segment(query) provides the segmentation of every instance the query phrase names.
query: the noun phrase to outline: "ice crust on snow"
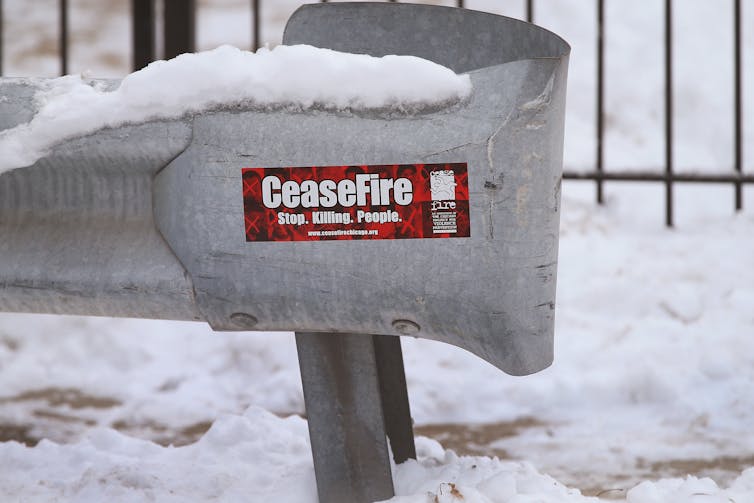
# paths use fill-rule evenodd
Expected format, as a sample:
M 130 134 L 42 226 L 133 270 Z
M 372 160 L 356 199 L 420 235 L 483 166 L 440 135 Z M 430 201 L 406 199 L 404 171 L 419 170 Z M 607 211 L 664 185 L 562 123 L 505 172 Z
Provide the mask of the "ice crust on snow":
M 30 165 L 43 156 L 58 142 L 105 128 L 157 119 L 168 119 L 223 106 L 242 105 L 256 107 L 284 106 L 302 109 L 321 107 L 327 109 L 359 111 L 385 109 L 409 113 L 428 107 L 455 102 L 468 96 L 471 91 L 470 76 L 456 74 L 448 68 L 418 57 L 390 55 L 378 58 L 362 54 L 344 53 L 305 45 L 281 46 L 272 49 L 262 48 L 254 53 L 227 46 L 200 53 L 184 54 L 168 61 L 158 61 L 125 77 L 116 90 L 109 90 L 104 82 L 88 81 L 81 76 L 71 75 L 49 81 L 37 95 L 38 111 L 30 122 L 0 133 L 0 172 Z

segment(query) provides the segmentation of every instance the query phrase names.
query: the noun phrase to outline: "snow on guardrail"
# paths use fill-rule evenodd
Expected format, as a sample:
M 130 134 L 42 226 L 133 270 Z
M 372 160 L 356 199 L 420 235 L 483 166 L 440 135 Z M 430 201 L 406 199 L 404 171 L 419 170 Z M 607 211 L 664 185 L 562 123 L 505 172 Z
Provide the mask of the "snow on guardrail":
M 71 75 L 38 83 L 40 90 L 35 97 L 38 112 L 30 122 L 0 133 L 0 172 L 31 165 L 46 154 L 53 145 L 65 139 L 87 134 L 102 128 L 157 119 L 169 119 L 224 106 L 283 107 L 302 110 L 318 107 L 331 110 L 364 110 L 387 109 L 402 113 L 413 113 L 427 107 L 450 104 L 468 97 L 472 89 L 469 75 L 458 75 L 447 68 L 419 57 L 390 55 L 378 58 L 362 54 L 345 53 L 303 45 L 259 49 L 254 53 L 227 46 L 204 52 L 181 55 L 169 61 L 158 61 L 127 76 L 114 91 L 106 81 L 93 81 L 79 75 Z

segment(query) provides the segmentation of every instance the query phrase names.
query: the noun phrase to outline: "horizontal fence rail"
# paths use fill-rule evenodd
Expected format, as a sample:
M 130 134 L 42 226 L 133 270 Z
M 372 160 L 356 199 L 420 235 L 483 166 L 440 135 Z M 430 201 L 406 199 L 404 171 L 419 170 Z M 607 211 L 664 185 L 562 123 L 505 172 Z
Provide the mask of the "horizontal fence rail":
M 564 179 L 579 180 L 591 180 L 599 182 L 606 181 L 655 182 L 661 182 L 669 184 L 678 182 L 685 183 L 720 183 L 737 185 L 754 183 L 754 174 L 715 174 L 693 173 L 666 173 L 636 170 L 638 171 L 608 172 L 584 172 L 566 171 L 562 174 Z
M 596 185 L 596 201 L 600 204 L 604 203 L 604 182 L 646 182 L 663 183 L 665 190 L 665 222 L 667 226 L 674 226 L 674 183 L 690 183 L 731 184 L 733 188 L 733 206 L 736 211 L 743 209 L 743 185 L 754 183 L 754 175 L 745 174 L 743 166 L 743 119 L 742 21 L 741 0 L 732 0 L 733 10 L 733 83 L 734 87 L 733 164 L 731 174 L 676 173 L 674 162 L 674 149 L 673 16 L 673 0 L 657 0 L 664 2 L 664 96 L 663 100 L 664 142 L 664 166 L 659 170 L 619 171 L 607 170 L 605 164 L 605 45 L 606 35 L 605 10 L 606 0 L 596 0 L 596 140 L 594 170 L 581 172 L 566 170 L 563 175 L 564 179 L 593 181 Z M 132 25 L 133 69 L 138 70 L 157 58 L 155 46 L 156 17 L 155 10 L 158 2 L 162 5 L 164 14 L 162 30 L 165 44 L 165 58 L 194 50 L 196 0 L 132 0 Z M 61 74 L 67 74 L 69 66 L 69 0 L 58 0 L 59 17 L 59 55 Z M 251 0 L 251 50 L 257 50 L 261 44 L 261 14 L 262 0 Z M 3 0 L 0 0 L 0 75 L 3 75 L 4 53 L 4 37 Z M 525 18 L 529 23 L 534 21 L 535 0 L 524 0 Z M 465 0 L 456 0 L 455 5 L 461 8 L 467 7 Z

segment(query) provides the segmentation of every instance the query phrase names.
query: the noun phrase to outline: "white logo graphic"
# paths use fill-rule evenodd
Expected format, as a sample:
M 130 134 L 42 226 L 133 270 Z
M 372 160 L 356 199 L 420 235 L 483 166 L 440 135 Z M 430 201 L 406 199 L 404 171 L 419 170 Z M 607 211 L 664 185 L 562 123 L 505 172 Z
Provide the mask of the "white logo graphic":
M 456 185 L 454 172 L 451 170 L 440 170 L 430 172 L 430 179 L 431 199 L 434 201 L 455 201 L 455 189 Z

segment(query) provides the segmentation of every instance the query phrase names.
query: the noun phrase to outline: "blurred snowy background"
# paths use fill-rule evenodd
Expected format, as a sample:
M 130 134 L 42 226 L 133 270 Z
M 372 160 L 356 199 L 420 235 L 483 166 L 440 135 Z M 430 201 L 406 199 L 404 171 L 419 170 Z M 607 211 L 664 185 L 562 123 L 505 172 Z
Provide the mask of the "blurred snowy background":
M 663 227 L 662 184 L 607 183 L 607 205 L 594 205 L 594 183 L 565 182 L 563 196 L 554 366 L 524 379 L 507 376 L 463 350 L 430 341 L 403 339 L 411 406 L 417 432 L 468 458 L 457 458 L 429 439 L 419 439 L 421 463 L 396 469 L 397 490 L 412 502 L 442 492 L 442 483 L 466 484 L 468 501 L 588 501 L 540 473 L 587 495 L 636 502 L 685 501 L 754 501 L 754 457 L 754 187 L 745 188 L 743 211 L 734 215 L 731 186 L 676 185 L 676 229 Z M 292 416 L 305 413 L 292 334 L 214 333 L 202 324 L 13 314 L 0 314 L 0 493 L 2 501 L 179 501 L 183 500 L 314 501 L 313 476 L 304 421 Z M 675 8 L 676 164 L 679 171 L 731 172 L 733 163 L 732 1 L 683 0 Z M 613 1 L 606 5 L 606 169 L 662 169 L 664 157 L 663 122 L 663 4 L 659 0 Z M 565 165 L 572 170 L 592 170 L 595 150 L 595 2 L 584 0 L 538 0 L 534 20 L 564 37 L 572 45 L 566 130 Z M 131 67 L 129 0 L 71 0 L 71 72 L 101 77 L 124 77 Z M 57 76 L 57 0 L 4 0 L 4 76 Z M 198 50 L 226 44 L 249 48 L 251 13 L 247 0 L 198 0 Z M 743 1 L 744 170 L 754 174 L 750 145 L 754 145 L 754 29 L 754 7 Z M 285 21 L 301 2 L 290 0 L 262 1 L 262 41 L 278 45 Z M 466 7 L 524 18 L 524 1 L 466 0 Z

